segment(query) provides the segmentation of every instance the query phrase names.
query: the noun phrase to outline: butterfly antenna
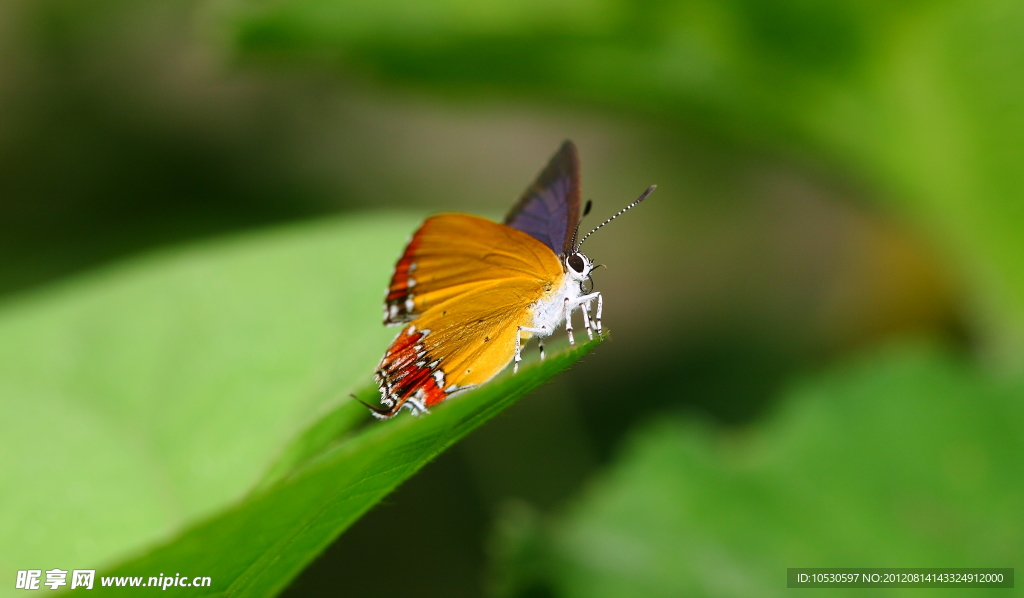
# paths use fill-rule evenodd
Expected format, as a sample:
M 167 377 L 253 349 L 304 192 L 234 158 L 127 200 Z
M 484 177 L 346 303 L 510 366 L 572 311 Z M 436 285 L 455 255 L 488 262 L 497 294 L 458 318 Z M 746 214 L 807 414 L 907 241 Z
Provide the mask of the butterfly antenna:
M 628 205 L 593 229 L 584 236 L 576 246 L 574 251 L 579 251 L 586 239 L 599 229 L 606 225 L 625 212 L 637 205 L 649 196 L 657 187 L 657 185 L 652 185 L 636 200 Z
M 576 225 L 570 246 L 576 247 L 576 241 L 580 225 L 582 221 L 582 218 L 587 216 L 590 212 L 592 207 L 592 200 L 587 200 L 582 214 L 581 219 Z

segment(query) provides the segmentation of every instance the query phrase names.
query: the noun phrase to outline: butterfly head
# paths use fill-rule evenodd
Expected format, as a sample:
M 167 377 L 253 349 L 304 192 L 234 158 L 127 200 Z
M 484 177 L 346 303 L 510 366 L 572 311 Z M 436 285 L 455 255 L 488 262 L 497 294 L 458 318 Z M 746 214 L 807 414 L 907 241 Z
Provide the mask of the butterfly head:
M 581 282 L 590 278 L 590 274 L 595 268 L 594 263 L 585 255 L 579 251 L 583 244 L 592 234 L 612 221 L 620 215 L 640 203 L 656 189 L 656 185 L 652 185 L 636 200 L 603 222 L 588 233 L 577 243 L 576 239 L 579 227 L 578 223 L 571 239 L 571 245 L 575 250 L 564 258 L 566 271 L 572 279 Z M 588 200 L 584 213 L 585 216 L 590 210 L 591 204 Z
M 594 268 L 593 262 L 585 255 L 579 252 L 573 252 L 565 258 L 565 264 L 568 275 L 573 279 L 581 282 L 589 278 L 590 274 Z

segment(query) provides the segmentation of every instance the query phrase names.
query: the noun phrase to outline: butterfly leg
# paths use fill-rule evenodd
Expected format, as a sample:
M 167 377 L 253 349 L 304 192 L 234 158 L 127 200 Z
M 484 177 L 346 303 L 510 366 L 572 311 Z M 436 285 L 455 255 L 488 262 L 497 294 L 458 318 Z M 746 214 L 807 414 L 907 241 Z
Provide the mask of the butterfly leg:
M 593 324 L 599 337 L 602 332 L 601 317 L 603 306 L 603 300 L 602 295 L 598 292 L 586 295 L 582 296 L 577 299 L 578 304 L 583 312 L 585 326 L 587 327 L 588 336 L 592 339 L 591 326 L 591 319 L 589 311 L 591 305 L 596 299 L 597 303 L 597 308 L 596 317 L 593 318 Z
M 569 298 L 566 298 L 564 303 L 566 326 L 566 330 L 570 344 L 571 345 L 575 344 L 572 330 L 572 323 L 571 319 L 572 309 Z
M 522 327 L 519 327 L 516 334 L 515 340 L 514 363 L 514 368 L 513 372 L 517 374 L 518 370 L 519 363 L 521 360 L 521 335 Z
M 591 340 L 593 339 L 593 333 L 591 323 L 590 312 L 590 304 L 587 302 L 580 302 L 580 309 L 582 313 L 585 328 L 588 335 L 588 339 Z
M 537 328 L 519 326 L 516 334 L 515 343 L 514 366 L 514 373 L 518 373 L 518 366 L 521 359 L 521 334 L 523 331 L 546 336 L 549 334 L 547 327 Z M 543 344 L 541 344 L 541 353 L 543 359 Z
M 541 360 L 545 360 L 545 351 L 544 346 L 543 339 L 538 339 L 538 346 Z

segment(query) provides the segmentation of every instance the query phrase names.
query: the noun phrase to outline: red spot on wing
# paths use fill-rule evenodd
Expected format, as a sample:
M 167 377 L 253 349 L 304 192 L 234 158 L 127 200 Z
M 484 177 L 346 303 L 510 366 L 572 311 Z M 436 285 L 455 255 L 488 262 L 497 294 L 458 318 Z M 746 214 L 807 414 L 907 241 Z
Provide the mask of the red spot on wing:
M 447 394 L 437 383 L 434 372 L 442 372 L 439 362 L 435 361 L 426 351 L 422 342 L 424 334 L 410 327 L 402 331 L 389 348 L 377 369 L 375 376 L 385 409 L 375 412 L 380 418 L 391 418 L 410 400 L 425 408 L 438 404 L 447 398 Z
M 424 403 L 426 407 L 431 407 L 447 399 L 448 393 L 439 387 L 433 377 L 430 377 L 426 382 L 424 386 L 425 398 Z
M 408 327 L 394 340 L 389 348 L 385 353 L 385 357 L 382 359 L 381 366 L 387 363 L 389 357 L 402 354 L 409 354 L 410 352 L 415 353 L 412 349 L 421 342 L 423 336 L 422 332 L 415 332 L 411 334 Z
M 408 307 L 407 302 L 413 298 L 414 294 L 409 284 L 410 278 L 414 280 L 415 262 L 417 252 L 420 244 L 419 230 L 407 246 L 402 256 L 396 264 L 385 300 L 385 324 L 391 324 L 409 321 L 415 314 Z

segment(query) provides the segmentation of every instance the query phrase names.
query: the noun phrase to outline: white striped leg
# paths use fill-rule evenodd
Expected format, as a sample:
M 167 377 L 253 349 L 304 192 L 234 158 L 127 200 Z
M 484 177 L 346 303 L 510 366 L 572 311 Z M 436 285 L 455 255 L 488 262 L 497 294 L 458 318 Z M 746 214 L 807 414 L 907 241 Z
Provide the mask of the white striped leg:
M 590 303 L 580 302 L 580 309 L 582 313 L 585 328 L 588 335 L 588 340 L 593 340 L 593 333 L 591 325 L 591 321 L 589 312 L 590 310 Z
M 518 373 L 518 366 L 521 359 L 521 332 L 525 331 L 530 333 L 547 335 L 548 331 L 546 327 L 538 328 L 519 326 L 516 334 L 515 343 L 514 366 L 514 373 Z M 541 345 L 541 354 L 543 359 L 543 345 Z
M 594 322 L 599 337 L 601 333 L 601 322 L 602 298 L 599 292 L 589 294 L 579 297 L 577 301 L 583 313 L 584 323 L 586 327 L 589 339 L 593 339 L 590 314 L 589 312 L 592 302 L 596 299 L 598 303 L 597 315 Z
M 518 373 L 518 366 L 521 359 L 521 341 L 520 334 L 522 330 L 522 327 L 519 327 L 517 331 L 515 340 L 514 363 L 514 373 Z
M 570 344 L 571 345 L 575 345 L 573 333 L 572 323 L 571 319 L 572 309 L 569 298 L 566 298 L 564 303 L 566 326 L 566 330 Z

